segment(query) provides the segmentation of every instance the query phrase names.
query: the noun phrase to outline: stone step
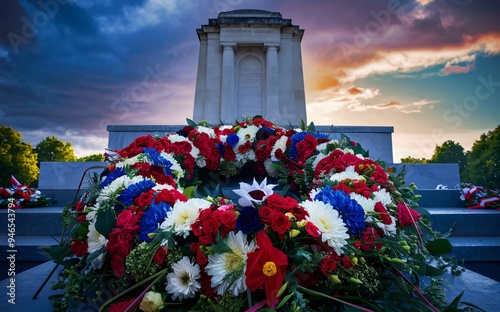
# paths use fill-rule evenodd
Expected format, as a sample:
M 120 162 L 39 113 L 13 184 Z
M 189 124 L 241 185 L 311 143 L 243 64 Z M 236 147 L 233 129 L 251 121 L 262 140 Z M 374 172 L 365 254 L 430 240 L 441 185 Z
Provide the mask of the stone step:
M 58 244 L 57 239 L 58 241 L 59 237 L 41 236 L 15 236 L 15 246 L 11 247 L 5 239 L 0 242 L 1 249 L 0 254 L 0 258 L 2 261 L 11 255 L 15 255 L 16 262 L 35 262 L 52 260 L 47 255 L 43 254 L 40 248 L 45 246 L 49 246 Z
M 64 207 L 43 207 L 41 208 L 26 208 L 14 209 L 15 219 L 14 221 L 15 225 L 15 233 L 16 237 L 25 236 L 33 236 L 37 235 L 42 236 L 60 236 L 62 231 L 62 219 L 61 214 Z M 9 209 L 0 209 L 0 224 L 8 224 Z M 0 228 L 0 235 L 4 236 L 7 232 L 7 226 Z
M 429 212 L 433 230 L 443 233 L 447 232 L 455 225 L 455 226 L 452 236 L 496 236 L 500 237 L 500 211 L 489 209 L 469 209 L 462 207 L 458 208 L 452 207 L 431 207 L 429 208 L 424 208 Z
M 469 261 L 473 262 L 477 261 L 486 262 L 500 262 L 500 237 L 496 236 L 477 236 L 475 237 L 450 237 L 448 238 L 453 247 L 452 253 L 458 261 Z
M 420 189 L 413 192 L 416 194 L 422 196 L 418 202 L 420 207 L 464 207 L 463 202 L 460 198 L 461 192 L 460 190 L 432 190 Z

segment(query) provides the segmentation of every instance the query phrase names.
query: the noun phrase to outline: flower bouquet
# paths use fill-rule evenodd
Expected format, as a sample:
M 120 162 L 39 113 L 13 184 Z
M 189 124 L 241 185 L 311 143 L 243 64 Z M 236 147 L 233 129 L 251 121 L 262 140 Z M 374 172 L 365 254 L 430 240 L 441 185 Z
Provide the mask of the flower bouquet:
M 432 279 L 426 284 L 419 277 L 442 275 L 447 267 L 460 271 L 454 262 L 441 256 L 451 251 L 450 242 L 431 230 L 425 211 L 416 207 L 417 196 L 413 192 L 413 186 L 404 186 L 404 172 L 397 173 L 368 158 L 360 146 L 344 137 L 341 141 L 329 139 L 328 134 L 315 133 L 313 125 L 286 130 L 258 116 L 233 125 L 211 126 L 192 122 L 177 133 L 161 137 L 141 136 L 124 149 L 108 153 L 109 167 L 102 175 L 94 178 L 93 185 L 75 206 L 68 206 L 63 214 L 68 233 L 59 245 L 50 247 L 50 253 L 64 268 L 54 289 L 64 289 L 66 293 L 55 302 L 56 309 L 74 311 L 90 304 L 104 311 L 355 311 L 439 311 L 448 305 L 439 279 Z M 459 305 L 457 299 L 448 307 L 451 311 Z
M 0 187 L 0 208 L 13 208 L 44 207 L 49 206 L 50 203 L 46 196 L 41 194 L 42 193 L 38 190 L 33 189 L 26 185 L 21 184 L 13 175 L 11 178 L 11 187 Z
M 463 183 L 461 186 L 461 193 L 462 193 L 460 197 L 466 207 L 470 209 L 484 209 L 489 208 L 496 209 L 500 209 L 500 190 L 496 189 L 490 189 L 468 183 Z

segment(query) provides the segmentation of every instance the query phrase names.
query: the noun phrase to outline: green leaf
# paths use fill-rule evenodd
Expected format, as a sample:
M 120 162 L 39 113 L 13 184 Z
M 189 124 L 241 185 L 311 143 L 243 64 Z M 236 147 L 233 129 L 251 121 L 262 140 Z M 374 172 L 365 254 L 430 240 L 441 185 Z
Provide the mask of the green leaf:
M 315 124 L 312 122 L 310 122 L 307 128 L 307 132 L 316 132 L 315 128 Z
M 111 208 L 110 208 L 99 211 L 96 215 L 96 220 L 95 227 L 98 232 L 102 235 L 108 238 L 109 232 L 110 234 L 113 230 L 116 224 L 116 216 L 114 212 Z
M 439 276 L 445 273 L 444 271 L 435 267 L 427 265 L 426 267 L 426 271 L 425 275 L 432 277 L 437 276 Z
M 189 126 L 196 127 L 198 126 L 198 124 L 192 120 L 188 118 L 186 118 L 186 121 Z
M 196 187 L 197 186 L 189 186 L 183 190 L 183 195 L 184 195 L 189 198 L 194 198 L 197 192 Z
M 452 250 L 452 246 L 448 239 L 437 239 L 436 240 L 430 241 L 425 245 L 427 249 L 431 255 L 436 256 L 447 254 L 451 252 Z
M 60 245 L 53 245 L 49 247 L 47 251 L 49 255 L 52 259 L 57 259 L 55 260 L 62 258 L 63 255 L 66 254 L 67 250 L 68 250 L 67 248 Z

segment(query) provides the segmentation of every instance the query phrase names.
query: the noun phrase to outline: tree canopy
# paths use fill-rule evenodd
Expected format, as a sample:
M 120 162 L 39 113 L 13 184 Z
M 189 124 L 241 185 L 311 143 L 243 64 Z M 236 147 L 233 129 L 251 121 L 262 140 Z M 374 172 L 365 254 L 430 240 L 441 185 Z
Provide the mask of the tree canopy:
M 7 127 L 1 124 L 0 131 L 0 186 L 10 186 L 11 182 L 10 181 L 11 176 L 14 175 L 19 182 L 28 185 L 37 180 L 39 173 L 39 169 L 37 166 L 37 155 L 33 151 L 31 144 L 23 142 L 21 133 L 15 130 L 11 127 Z
M 64 142 L 54 136 L 48 136 L 43 140 L 36 145 L 35 151 L 38 155 L 38 162 L 47 161 L 57 161 L 62 162 L 77 161 L 71 142 Z
M 93 154 L 85 156 L 78 158 L 78 160 L 76 161 L 83 162 L 101 162 L 105 161 L 105 157 L 101 154 Z
M 470 152 L 467 153 L 467 166 L 465 169 L 463 178 L 464 182 L 468 182 L 490 188 L 500 188 L 500 124 L 495 129 L 486 133 L 481 135 L 480 139 L 475 141 Z
M 434 153 L 429 161 L 431 163 L 458 163 L 459 165 L 460 172 L 462 172 L 466 165 L 466 158 L 465 154 L 464 149 L 460 144 L 451 140 L 449 140 L 444 142 L 441 146 L 436 146 Z

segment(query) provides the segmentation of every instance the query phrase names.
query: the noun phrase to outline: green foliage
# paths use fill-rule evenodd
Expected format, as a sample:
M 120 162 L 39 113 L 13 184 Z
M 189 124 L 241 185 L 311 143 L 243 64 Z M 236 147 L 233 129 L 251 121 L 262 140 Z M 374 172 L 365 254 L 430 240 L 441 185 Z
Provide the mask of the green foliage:
M 57 161 L 64 162 L 77 161 L 71 142 L 64 142 L 60 140 L 54 136 L 48 136 L 43 140 L 36 145 L 35 151 L 38 155 L 38 162 L 43 162 L 41 161 L 48 162 Z
M 10 179 L 12 174 L 18 179 L 20 183 L 29 185 L 38 178 L 39 173 L 39 169 L 37 166 L 37 155 L 33 151 L 31 144 L 23 142 L 21 133 L 15 130 L 11 127 L 7 127 L 1 124 L 0 131 L 0 186 L 10 186 Z
M 460 172 L 462 172 L 466 165 L 466 158 L 465 154 L 464 149 L 460 144 L 451 140 L 445 142 L 440 146 L 436 146 L 434 153 L 429 161 L 431 163 L 458 163 L 459 165 Z
M 419 158 L 421 159 L 410 157 L 412 156 L 407 156 L 409 157 L 402 158 L 400 159 L 401 163 L 414 164 L 424 164 L 429 162 L 430 161 L 424 158 Z
M 105 157 L 101 154 L 93 154 L 85 156 L 84 156 L 77 159 L 78 162 L 103 162 L 105 161 Z
M 481 135 L 480 139 L 474 142 L 470 152 L 467 155 L 467 166 L 462 177 L 462 181 L 489 188 L 496 189 L 500 189 L 500 125 L 493 130 Z

